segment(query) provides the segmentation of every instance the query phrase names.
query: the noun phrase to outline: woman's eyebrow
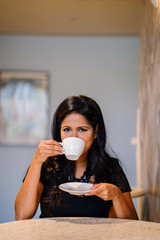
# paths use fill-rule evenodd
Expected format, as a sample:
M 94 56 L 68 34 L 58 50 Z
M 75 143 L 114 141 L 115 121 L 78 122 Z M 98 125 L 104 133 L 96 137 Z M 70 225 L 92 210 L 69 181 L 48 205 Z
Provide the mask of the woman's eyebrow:
M 81 125 L 77 126 L 77 128 L 89 128 L 89 126 L 84 125 Z M 63 125 L 62 128 L 67 128 L 65 127 L 72 128 L 72 126 L 67 125 Z

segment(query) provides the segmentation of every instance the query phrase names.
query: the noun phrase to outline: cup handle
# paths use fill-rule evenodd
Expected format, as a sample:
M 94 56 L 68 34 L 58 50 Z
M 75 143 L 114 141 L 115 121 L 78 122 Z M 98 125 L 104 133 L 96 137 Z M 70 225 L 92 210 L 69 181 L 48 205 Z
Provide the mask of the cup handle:
M 59 142 L 62 147 L 62 154 L 65 154 L 65 149 L 63 147 L 63 143 L 61 142 Z

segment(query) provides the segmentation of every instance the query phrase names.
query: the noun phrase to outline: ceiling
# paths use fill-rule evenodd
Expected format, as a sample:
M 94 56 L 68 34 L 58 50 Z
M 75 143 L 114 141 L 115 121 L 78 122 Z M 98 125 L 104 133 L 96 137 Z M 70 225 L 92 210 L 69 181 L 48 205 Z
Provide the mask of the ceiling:
M 0 34 L 9 34 L 54 35 L 139 35 L 140 27 L 141 11 L 143 0 L 0 0 Z

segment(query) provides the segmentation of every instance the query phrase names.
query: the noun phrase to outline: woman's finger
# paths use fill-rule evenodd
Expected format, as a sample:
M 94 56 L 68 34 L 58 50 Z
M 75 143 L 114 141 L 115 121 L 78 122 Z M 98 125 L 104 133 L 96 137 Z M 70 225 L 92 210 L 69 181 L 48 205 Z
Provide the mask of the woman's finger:
M 41 141 L 40 144 L 41 145 L 52 145 L 50 146 L 54 145 L 57 146 L 61 146 L 61 143 L 54 140 L 43 140 L 45 141 Z
M 92 191 L 85 194 L 87 196 L 99 195 L 102 191 L 101 186 L 100 184 L 98 184 L 94 185 L 91 189 Z M 93 190 L 93 188 L 94 188 L 94 189 Z
M 91 190 L 93 190 L 99 187 L 101 185 L 99 184 L 94 184 L 92 188 L 91 186 Z

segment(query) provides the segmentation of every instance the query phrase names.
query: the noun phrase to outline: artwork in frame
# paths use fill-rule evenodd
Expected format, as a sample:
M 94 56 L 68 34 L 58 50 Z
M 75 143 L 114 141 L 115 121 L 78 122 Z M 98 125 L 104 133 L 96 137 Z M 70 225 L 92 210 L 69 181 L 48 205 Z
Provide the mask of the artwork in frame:
M 28 146 L 37 145 L 42 140 L 48 138 L 49 105 L 49 78 L 47 73 L 43 72 L 31 72 L 9 71 L 0 71 L 0 145 L 24 146 Z

